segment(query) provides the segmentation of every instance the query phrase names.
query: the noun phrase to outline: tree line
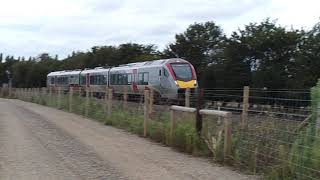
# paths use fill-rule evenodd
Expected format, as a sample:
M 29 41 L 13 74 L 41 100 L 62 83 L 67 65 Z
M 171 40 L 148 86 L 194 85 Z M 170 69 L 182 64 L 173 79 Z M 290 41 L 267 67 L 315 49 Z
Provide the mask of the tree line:
M 259 23 L 251 23 L 247 25 L 242 29 L 235 30 L 229 37 L 225 35 L 222 28 L 214 22 L 196 23 L 192 24 L 183 32 L 175 35 L 175 41 L 169 44 L 165 49 L 161 51 L 154 45 L 150 45 L 131 43 L 122 44 L 117 46 L 96 46 L 85 52 L 80 51 L 72 52 L 66 59 L 58 60 L 57 56 L 53 57 L 45 53 L 41 54 L 37 57 L 31 57 L 27 59 L 23 57 L 14 58 L 13 56 L 4 57 L 0 53 L 0 83 L 6 83 L 8 80 L 7 70 L 9 70 L 13 79 L 13 85 L 16 87 L 40 87 L 46 85 L 46 76 L 49 72 L 59 70 L 91 68 L 99 66 L 115 66 L 132 62 L 153 60 L 157 59 L 179 57 L 187 60 L 194 65 L 197 72 L 199 82 L 201 87 L 210 88 L 239 88 L 245 85 L 258 88 L 280 89 L 300 89 L 309 88 L 315 85 L 317 80 L 320 76 L 320 23 L 315 24 L 310 30 L 287 28 L 276 23 L 278 22 L 266 19 Z

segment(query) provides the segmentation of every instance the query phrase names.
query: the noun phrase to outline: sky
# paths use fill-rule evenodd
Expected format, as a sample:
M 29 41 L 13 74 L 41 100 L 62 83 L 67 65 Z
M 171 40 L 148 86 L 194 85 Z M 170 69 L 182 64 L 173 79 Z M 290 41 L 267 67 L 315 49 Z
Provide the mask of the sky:
M 266 18 L 277 19 L 277 23 L 287 27 L 310 29 L 315 23 L 320 22 L 320 0 L 314 0 L 202 0 L 26 0 L 0 0 L 1 5 L 0 14 L 0 50 L 4 55 L 25 56 L 36 56 L 41 53 L 58 54 L 60 59 L 65 57 L 73 51 L 88 51 L 92 46 L 107 45 L 116 45 L 127 42 L 149 44 L 154 44 L 160 49 L 165 48 L 169 43 L 174 41 L 175 34 L 182 33 L 191 23 L 213 21 L 221 27 L 227 35 L 252 22 L 260 22 Z

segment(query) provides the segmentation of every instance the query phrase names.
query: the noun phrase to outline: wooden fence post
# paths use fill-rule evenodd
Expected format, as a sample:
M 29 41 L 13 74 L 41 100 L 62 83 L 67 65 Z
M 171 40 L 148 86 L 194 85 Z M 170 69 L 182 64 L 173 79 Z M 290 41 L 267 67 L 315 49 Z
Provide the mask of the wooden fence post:
M 199 114 L 200 109 L 202 109 L 203 108 L 204 100 L 203 101 L 204 95 L 204 89 L 199 89 L 197 100 L 197 107 L 196 122 L 196 129 L 199 136 L 201 134 L 202 126 L 203 122 L 202 124 L 202 117 L 200 113 Z
M 38 98 L 37 103 L 40 104 L 41 102 L 41 93 L 40 88 L 36 88 L 36 97 Z
M 243 93 L 243 108 L 241 118 L 241 126 L 242 128 L 246 128 L 248 124 L 248 117 L 249 101 L 249 86 L 244 86 Z
M 40 104 L 45 104 L 46 103 L 45 92 L 46 94 L 46 89 L 47 88 L 43 87 L 39 90 L 41 91 L 40 94 Z
M 231 155 L 232 139 L 232 122 L 229 116 L 225 117 L 224 118 L 224 161 L 227 161 L 230 155 Z
M 28 92 L 29 97 L 29 101 L 33 100 L 32 99 L 33 94 L 32 93 L 32 88 L 29 88 L 29 94 Z
M 73 110 L 73 87 L 70 87 L 69 94 L 69 112 L 72 112 Z
M 144 137 L 147 137 L 148 119 L 149 119 L 149 97 L 150 93 L 149 95 L 149 90 L 144 90 Z
M 58 93 L 57 104 L 57 108 L 60 109 L 61 107 L 61 88 L 59 85 L 58 89 Z
M 123 96 L 123 109 L 126 110 L 127 110 L 127 105 L 128 101 L 127 103 L 128 97 L 128 88 L 125 88 L 125 90 Z
M 186 107 L 190 107 L 190 88 L 187 88 L 185 92 L 185 105 Z
M 106 110 L 108 110 L 107 114 L 108 112 L 107 117 L 110 118 L 111 118 L 112 108 L 112 104 L 113 94 L 113 90 L 114 89 L 110 88 L 108 90 L 108 109 Z
M 152 114 L 153 110 L 154 98 L 154 90 L 152 89 L 150 89 L 149 105 L 149 114 Z
M 87 86 L 85 90 L 86 90 L 85 108 L 85 116 L 88 117 L 89 111 L 89 107 L 90 99 L 89 95 L 90 97 L 90 88 L 88 87 Z
M 95 97 L 94 96 L 94 88 L 90 88 L 90 89 L 89 93 L 90 91 L 89 96 L 91 98 Z
M 176 127 L 176 119 L 174 110 L 170 109 L 170 119 L 171 123 L 170 130 L 170 144 L 173 144 L 174 140 L 174 136 Z
M 52 87 L 50 85 L 49 90 L 49 95 L 51 99 L 52 96 Z
M 8 97 L 11 98 L 12 92 L 12 88 L 10 84 L 9 83 L 8 92 Z M 10 80 L 9 79 L 9 81 L 10 81 Z
M 104 98 L 104 103 L 103 104 L 104 106 L 103 107 L 105 115 L 107 115 L 107 111 L 108 99 L 108 87 L 106 87 Z

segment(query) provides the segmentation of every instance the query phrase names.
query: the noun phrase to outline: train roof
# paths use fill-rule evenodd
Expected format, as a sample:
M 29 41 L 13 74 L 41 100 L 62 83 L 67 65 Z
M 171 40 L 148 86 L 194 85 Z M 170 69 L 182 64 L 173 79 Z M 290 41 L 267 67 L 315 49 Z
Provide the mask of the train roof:
M 177 63 L 184 62 L 182 63 L 187 63 L 189 62 L 185 60 L 180 58 L 172 58 L 170 59 L 163 59 L 151 61 L 147 61 L 143 62 L 132 63 L 121 65 L 117 67 L 113 67 L 111 70 L 111 71 L 113 70 L 130 69 L 145 67 L 158 67 L 168 63 Z
M 51 72 L 46 76 L 56 76 L 71 75 L 76 75 L 80 73 L 82 71 L 80 70 L 76 69 L 78 70 L 69 70 L 59 71 Z
M 94 73 L 104 72 L 108 72 L 110 68 L 96 67 L 97 68 L 89 69 L 84 69 L 81 73 L 81 74 Z
M 48 76 L 71 75 L 76 75 L 80 73 L 82 74 L 91 73 L 105 72 L 112 71 L 122 70 L 139 68 L 148 67 L 157 67 L 162 66 L 168 63 L 187 63 L 189 62 L 185 60 L 180 58 L 171 58 L 169 59 L 164 59 L 149 61 L 132 63 L 121 65 L 120 65 L 116 67 L 112 67 L 111 70 L 109 69 L 111 68 L 98 67 L 91 69 L 90 69 L 78 70 L 80 69 L 74 70 L 58 71 L 49 73 Z

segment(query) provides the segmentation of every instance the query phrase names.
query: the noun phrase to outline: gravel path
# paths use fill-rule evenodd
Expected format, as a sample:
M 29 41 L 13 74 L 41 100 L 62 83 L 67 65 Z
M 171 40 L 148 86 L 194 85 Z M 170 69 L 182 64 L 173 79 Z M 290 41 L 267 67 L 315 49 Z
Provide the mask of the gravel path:
M 189 180 L 193 179 L 206 180 L 235 179 L 240 180 L 249 178 L 227 168 L 216 165 L 203 158 L 198 158 L 179 153 L 143 138 L 138 137 L 115 128 L 106 126 L 94 121 L 86 119 L 80 116 L 39 105 L 15 100 L 10 100 L 0 99 L 0 179 L 112 179 L 160 179 L 167 180 L 174 179 Z

